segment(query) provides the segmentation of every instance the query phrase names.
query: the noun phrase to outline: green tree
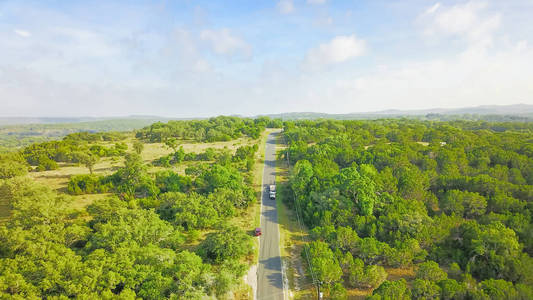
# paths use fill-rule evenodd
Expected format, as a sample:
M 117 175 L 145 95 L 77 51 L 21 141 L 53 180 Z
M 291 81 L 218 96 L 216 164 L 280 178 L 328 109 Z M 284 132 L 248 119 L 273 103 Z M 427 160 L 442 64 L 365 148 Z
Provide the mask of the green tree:
M 377 300 L 410 300 L 411 298 L 411 293 L 404 279 L 402 279 L 395 281 L 384 281 L 378 288 L 374 290 L 370 299 Z
M 308 185 L 313 175 L 313 170 L 312 166 L 310 162 L 306 160 L 299 160 L 295 165 L 291 172 L 290 181 L 291 186 L 297 197 L 301 197 L 305 195 Z
M 412 299 L 440 299 L 441 288 L 434 282 L 432 281 L 420 279 L 416 279 L 413 283 L 411 291 L 412 293 Z
M 144 197 L 157 194 L 159 192 L 154 182 L 148 174 L 147 169 L 139 155 L 135 153 L 127 153 L 125 157 L 124 167 L 119 169 L 116 173 L 112 175 L 111 179 L 114 183 L 116 189 L 119 193 L 123 193 L 131 197 L 133 196 Z
M 96 163 L 98 162 L 99 158 L 99 157 L 91 153 L 83 153 L 81 152 L 76 154 L 77 160 L 82 164 L 86 166 L 89 170 L 90 174 L 93 174 L 93 169 Z
M 374 265 L 368 265 L 370 266 L 366 266 L 364 273 L 364 282 L 363 286 L 374 288 L 378 286 L 387 279 L 388 274 L 382 266 Z
M 485 198 L 479 194 L 466 191 L 450 190 L 445 193 L 441 199 L 440 204 L 441 209 L 448 214 L 452 214 L 453 213 L 457 215 L 463 216 L 467 218 L 475 218 L 480 216 L 484 214 L 487 206 L 487 202 Z
M 458 299 L 465 299 L 466 297 L 466 292 L 467 294 L 466 288 L 455 280 L 453 279 L 444 279 L 446 280 L 441 280 L 438 284 L 441 289 L 441 299 L 447 300 Z
M 343 285 L 340 283 L 335 283 L 331 289 L 330 290 L 330 298 L 333 300 L 344 300 L 348 299 L 347 296 L 347 292 Z
M 337 179 L 342 189 L 350 199 L 354 200 L 358 204 L 361 214 L 367 216 L 372 215 L 375 203 L 377 199 L 375 190 L 376 186 L 373 180 L 367 176 L 361 175 L 359 173 L 355 167 L 341 169 Z
M 480 286 L 484 293 L 488 295 L 490 299 L 505 300 L 518 299 L 518 293 L 514 287 L 512 282 L 508 282 L 504 280 L 489 279 L 481 282 Z
M 308 247 L 307 251 L 311 262 L 311 270 L 308 270 L 309 272 L 314 274 L 319 281 L 327 286 L 332 286 L 335 282 L 339 282 L 342 276 L 342 270 L 334 254 L 331 250 L 326 243 L 319 241 L 314 241 L 304 247 Z M 301 255 L 307 255 L 305 252 Z
M 22 156 L 18 154 L 14 153 L 10 153 L 8 154 L 0 154 L 0 179 L 7 179 L 12 177 L 25 175 L 27 173 L 29 166 Z
M 181 163 L 184 159 L 186 155 L 186 154 L 182 146 L 180 146 L 178 150 L 174 152 L 174 161 L 177 163 Z
M 442 280 L 447 279 L 447 273 L 441 269 L 437 263 L 433 261 L 427 261 L 425 262 L 420 264 L 417 271 L 416 276 L 417 279 L 421 279 L 431 281 L 438 282 Z
M 251 254 L 254 248 L 252 238 L 242 230 L 235 226 L 230 226 L 228 227 L 222 228 L 217 232 L 209 234 L 201 245 L 200 250 L 204 257 L 218 264 L 219 264 L 229 259 L 239 259 L 243 256 Z
M 144 143 L 140 141 L 137 140 L 133 142 L 133 148 L 136 153 L 140 155 L 142 152 L 144 148 Z

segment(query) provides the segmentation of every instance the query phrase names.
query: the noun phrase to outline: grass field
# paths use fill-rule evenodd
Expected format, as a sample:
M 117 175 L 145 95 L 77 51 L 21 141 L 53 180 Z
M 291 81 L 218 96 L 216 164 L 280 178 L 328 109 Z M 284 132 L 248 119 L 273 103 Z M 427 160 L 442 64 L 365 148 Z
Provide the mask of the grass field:
M 81 165 L 64 163 L 59 163 L 59 168 L 55 170 L 44 171 L 40 172 L 31 172 L 26 175 L 36 182 L 46 185 L 60 192 L 66 192 L 67 185 L 72 175 L 88 174 L 89 170 L 85 166 Z M 224 142 L 200 143 L 185 141 L 180 144 L 186 152 L 202 153 L 206 148 L 227 149 L 233 153 L 239 146 L 246 145 L 252 145 L 255 141 L 249 138 L 241 138 L 236 140 Z M 145 143 L 143 152 L 140 154 L 145 162 L 150 166 L 149 172 L 156 172 L 160 170 L 169 169 L 150 165 L 150 163 L 159 158 L 173 152 L 174 151 L 162 143 Z M 109 175 L 116 171 L 123 163 L 123 157 L 119 158 L 104 158 L 97 163 L 94 167 L 94 174 L 103 175 Z M 93 200 L 98 198 L 95 194 L 88 198 L 76 196 L 73 206 L 77 208 L 90 204 Z M 185 169 L 196 162 L 185 162 L 180 164 L 172 166 L 170 169 L 183 175 Z M 134 138 L 130 138 L 125 141 L 130 152 L 133 147 Z M 114 143 L 102 142 L 101 145 L 109 146 Z

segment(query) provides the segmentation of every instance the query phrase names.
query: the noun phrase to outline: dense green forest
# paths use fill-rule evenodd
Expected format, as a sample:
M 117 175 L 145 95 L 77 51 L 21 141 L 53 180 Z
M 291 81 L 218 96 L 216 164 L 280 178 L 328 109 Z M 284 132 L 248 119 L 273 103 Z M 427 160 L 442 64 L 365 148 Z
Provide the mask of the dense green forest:
M 205 299 L 233 297 L 241 293 L 241 299 L 249 293 L 242 279 L 255 255 L 255 246 L 251 235 L 252 227 L 244 228 L 233 220 L 237 217 L 246 216 L 246 211 L 256 200 L 253 182 L 259 139 L 251 139 L 252 144 L 236 145 L 234 150 L 209 148 L 197 153 L 184 152 L 179 134 L 171 131 L 171 136 L 164 140 L 163 147 L 172 148 L 171 153 L 147 163 L 140 157 L 147 145 L 140 140 L 130 140 L 133 133 L 73 133 L 60 140 L 33 144 L 14 152 L 0 156 L 0 210 L 4 211 L 0 218 L 0 299 L 60 299 L 69 298 L 92 299 Z M 66 190 L 53 190 L 47 186 L 34 182 L 28 175 L 35 172 L 48 172 L 77 164 L 86 167 L 86 174 L 71 174 Z M 234 123 L 243 124 L 262 132 L 263 121 L 252 122 L 230 118 L 218 118 L 199 124 L 195 121 L 172 122 L 173 128 L 192 127 L 208 133 L 211 123 L 216 123 L 219 132 L 237 131 Z M 103 158 L 122 162 L 109 174 L 93 173 L 93 166 Z M 79 209 L 72 206 L 76 195 L 102 194 L 86 207 Z M 184 172 L 172 169 L 186 163 Z M 235 133 L 231 139 L 241 136 Z M 162 126 L 159 122 L 151 127 Z
M 247 298 L 242 279 L 255 255 L 252 226 L 243 227 L 237 218 L 254 218 L 246 213 L 256 202 L 257 196 L 253 186 L 261 133 L 268 127 L 284 127 L 283 139 L 288 145 L 278 158 L 290 161 L 290 176 L 282 192 L 285 203 L 298 213 L 310 233 L 301 258 L 309 261 L 308 277 L 319 283 L 327 298 L 346 299 L 349 289 L 370 291 L 369 299 L 533 299 L 533 124 L 525 122 L 423 121 L 404 119 L 365 121 L 289 121 L 219 117 L 210 119 L 152 124 L 135 132 L 81 132 L 69 134 L 60 140 L 40 142 L 0 155 L 0 298 L 13 299 L 63 298 L 100 299 L 202 299 Z M 35 182 L 30 175 L 58 171 L 80 165 L 81 172 L 69 174 L 64 188 L 57 189 Z M 388 272 L 391 268 L 412 270 L 413 277 L 391 279 Z M 143 160 L 143 154 L 154 144 L 167 150 Z M 97 196 L 85 206 L 73 205 L 83 195 Z M 95 168 L 103 161 L 116 163 L 104 172 Z M 187 151 L 186 142 L 204 146 L 193 152 Z M 233 148 L 214 146 L 229 139 Z
M 298 211 L 303 223 L 310 229 L 310 241 L 301 255 L 311 263 L 307 273 L 333 299 L 345 299 L 347 289 L 374 289 L 370 299 L 533 299 L 533 134 L 533 123 L 495 123 L 463 121 L 439 122 L 404 120 L 338 121 L 329 120 L 285 122 L 283 136 L 289 147 L 281 156 L 292 164 L 285 200 L 289 206 Z M 387 268 L 415 269 L 414 279 L 387 281 Z

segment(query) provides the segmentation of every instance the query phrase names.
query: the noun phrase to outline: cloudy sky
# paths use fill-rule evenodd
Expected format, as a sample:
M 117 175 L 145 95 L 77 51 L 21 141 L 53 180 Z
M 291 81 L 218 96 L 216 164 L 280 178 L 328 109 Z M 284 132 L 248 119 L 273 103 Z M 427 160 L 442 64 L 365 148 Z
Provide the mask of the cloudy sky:
M 387 109 L 416 109 L 440 107 L 459 107 L 489 104 L 533 103 L 533 0 L 480 1 L 374 0 L 252 0 L 82 1 L 20 1 L 0 0 L 0 116 L 100 116 L 153 115 L 181 117 L 235 114 L 249 115 L 295 111 L 338 113 L 373 111 Z

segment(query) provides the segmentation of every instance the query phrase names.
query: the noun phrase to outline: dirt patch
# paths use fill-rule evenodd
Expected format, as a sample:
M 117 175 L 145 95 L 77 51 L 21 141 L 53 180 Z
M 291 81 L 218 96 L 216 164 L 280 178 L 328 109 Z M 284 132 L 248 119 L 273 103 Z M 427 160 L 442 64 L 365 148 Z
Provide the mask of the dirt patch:
M 413 268 L 385 268 L 385 269 L 388 274 L 387 280 L 393 281 L 398 280 L 402 278 L 409 282 L 410 281 L 414 280 L 415 276 L 415 273 Z

